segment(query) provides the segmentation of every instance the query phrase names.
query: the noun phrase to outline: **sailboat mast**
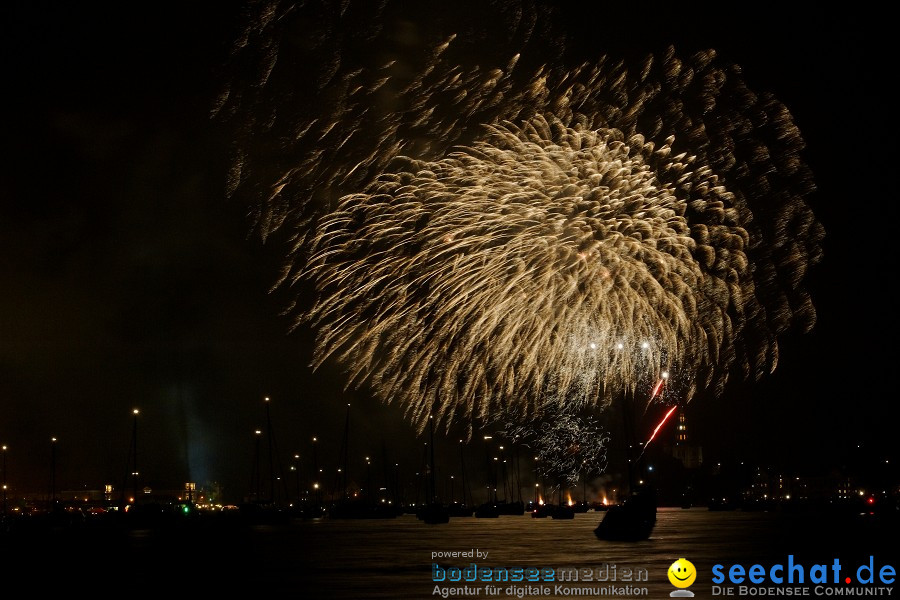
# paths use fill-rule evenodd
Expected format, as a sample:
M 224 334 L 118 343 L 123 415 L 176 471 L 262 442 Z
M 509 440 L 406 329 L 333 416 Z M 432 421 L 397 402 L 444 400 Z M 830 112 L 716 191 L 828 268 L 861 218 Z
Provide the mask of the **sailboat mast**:
M 268 503 L 274 503 L 275 499 L 275 479 L 274 462 L 273 439 L 272 426 L 270 410 L 270 397 L 265 397 L 266 420 L 269 470 L 269 486 Z
M 435 479 L 436 475 L 435 471 L 434 452 L 434 426 L 433 415 L 429 415 L 430 431 L 430 472 L 428 505 L 435 501 L 436 492 Z
M 346 497 L 347 492 L 348 476 L 347 472 L 348 470 L 349 444 L 350 407 L 350 403 L 348 403 L 345 421 L 344 439 L 343 441 L 342 448 L 343 452 L 341 457 L 342 467 L 342 475 L 341 479 L 342 489 L 342 497 Z
M 625 439 L 625 449 L 626 465 L 628 481 L 628 494 L 633 493 L 635 488 L 634 478 L 633 451 L 632 449 L 635 441 L 635 435 L 634 420 L 632 412 L 633 402 L 628 402 L 627 392 L 623 399 L 623 423 L 625 430 L 624 441 Z
M 465 470 L 464 451 L 463 440 L 459 440 L 460 448 L 460 461 L 461 467 L 462 489 L 462 504 L 468 507 L 469 503 L 467 500 L 466 493 L 466 487 L 467 483 Z

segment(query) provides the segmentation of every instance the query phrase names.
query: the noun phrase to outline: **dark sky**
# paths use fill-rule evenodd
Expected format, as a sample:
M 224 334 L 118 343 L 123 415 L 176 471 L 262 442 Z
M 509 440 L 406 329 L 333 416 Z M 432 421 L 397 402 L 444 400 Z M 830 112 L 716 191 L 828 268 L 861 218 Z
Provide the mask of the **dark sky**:
M 309 373 L 310 337 L 304 330 L 290 335 L 279 312 L 287 298 L 268 291 L 277 273 L 279 247 L 264 246 L 249 230 L 245 207 L 224 197 L 230 134 L 208 115 L 223 78 L 221 68 L 240 21 L 239 3 L 161 3 L 148 4 L 143 12 L 107 7 L 36 3 L 3 10 L 4 146 L 0 187 L 0 443 L 8 444 L 9 478 L 16 489 L 42 489 L 48 480 L 50 436 L 57 436 L 61 488 L 118 486 L 125 472 L 134 406 L 139 408 L 139 456 L 146 479 L 159 487 L 177 487 L 187 480 L 218 481 L 235 497 L 249 484 L 253 429 L 263 425 L 263 396 L 270 396 L 279 449 L 308 456 L 312 434 L 323 438 L 320 460 L 334 462 L 347 400 L 354 402 L 354 452 L 403 456 L 420 442 L 398 412 L 359 395 L 342 395 L 338 373 Z M 670 4 L 660 13 L 631 14 L 624 6 L 588 11 L 567 6 L 562 13 L 587 53 L 607 47 L 628 51 L 659 50 L 671 42 L 686 50 L 714 47 L 727 59 L 742 65 L 752 89 L 772 91 L 792 112 L 809 145 L 807 158 L 819 184 L 812 207 L 826 227 L 825 260 L 809 276 L 820 319 L 812 334 L 784 338 L 779 370 L 761 384 L 733 386 L 722 399 L 699 398 L 690 410 L 708 456 L 755 459 L 799 470 L 822 470 L 846 461 L 849 448 L 863 442 L 874 460 L 892 451 L 896 313 L 890 291 L 894 279 L 896 120 L 888 111 L 888 83 L 895 70 L 888 26 L 864 11 L 852 14 L 751 9 L 736 22 L 734 14 L 682 13 Z

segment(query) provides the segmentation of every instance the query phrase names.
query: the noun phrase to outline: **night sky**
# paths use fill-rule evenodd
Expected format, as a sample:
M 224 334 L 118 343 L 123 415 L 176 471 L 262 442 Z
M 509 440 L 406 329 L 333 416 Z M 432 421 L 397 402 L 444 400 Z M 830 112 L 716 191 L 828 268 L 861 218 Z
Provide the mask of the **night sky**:
M 277 443 L 284 455 L 309 455 L 312 435 L 322 439 L 319 461 L 335 463 L 347 402 L 353 402 L 351 453 L 411 461 L 421 442 L 396 408 L 380 406 L 363 392 L 343 394 L 340 372 L 310 373 L 311 333 L 302 329 L 288 335 L 289 320 L 278 315 L 289 298 L 269 290 L 276 277 L 282 248 L 251 233 L 245 205 L 224 195 L 230 143 L 229 128 L 210 119 L 210 109 L 225 77 L 224 64 L 241 19 L 240 3 L 161 3 L 148 4 L 144 10 L 42 3 L 3 8 L 4 147 L 0 191 L 0 441 L 8 445 L 9 481 L 16 490 L 41 490 L 47 486 L 51 436 L 58 437 L 59 487 L 99 489 L 104 483 L 122 484 L 132 432 L 132 408 L 139 407 L 139 453 L 142 475 L 154 488 L 178 488 L 186 481 L 219 482 L 233 499 L 246 493 L 250 478 L 253 430 L 264 425 L 263 396 L 270 396 Z M 896 304 L 889 291 L 894 279 L 897 204 L 894 195 L 896 120 L 889 110 L 888 84 L 895 71 L 887 21 L 864 9 L 851 14 L 749 8 L 737 24 L 732 14 L 682 13 L 679 5 L 639 16 L 617 6 L 587 11 L 564 4 L 561 14 L 586 56 L 611 51 L 641 54 L 675 44 L 681 51 L 715 47 L 721 56 L 744 67 L 744 78 L 754 90 L 773 92 L 791 111 L 808 143 L 807 159 L 819 186 L 810 203 L 826 229 L 825 260 L 810 272 L 809 283 L 820 318 L 812 334 L 784 336 L 779 370 L 761 383 L 732 385 L 721 399 L 699 397 L 691 406 L 692 430 L 708 458 L 745 459 L 800 472 L 824 472 L 847 462 L 858 443 L 865 460 L 897 459 L 893 434 Z

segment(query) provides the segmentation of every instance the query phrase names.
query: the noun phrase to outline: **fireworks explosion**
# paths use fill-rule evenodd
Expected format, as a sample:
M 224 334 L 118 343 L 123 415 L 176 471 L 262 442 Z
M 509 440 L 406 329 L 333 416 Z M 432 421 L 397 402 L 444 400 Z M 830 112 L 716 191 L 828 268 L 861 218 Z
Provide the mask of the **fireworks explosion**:
M 571 414 L 571 407 L 547 407 L 543 413 L 539 424 L 530 423 L 512 424 L 500 434 L 507 439 L 534 450 L 537 474 L 555 484 L 570 487 L 576 485 L 582 474 L 588 477 L 605 473 L 607 466 L 607 448 L 610 436 L 597 422 L 596 418 L 590 415 L 580 417 Z
M 808 267 L 820 260 L 823 231 L 806 202 L 815 185 L 801 155 L 805 144 L 787 109 L 771 95 L 755 93 L 744 84 L 739 66 L 722 63 L 712 50 L 680 58 L 674 49 L 639 61 L 603 59 L 569 64 L 564 37 L 545 24 L 543 8 L 502 2 L 484 5 L 507 35 L 498 40 L 445 14 L 405 36 L 397 33 L 390 2 L 367 8 L 350 3 L 318 8 L 260 4 L 235 54 L 235 62 L 255 62 L 259 76 L 249 87 L 229 86 L 216 111 L 240 121 L 231 190 L 252 197 L 254 224 L 264 237 L 283 231 L 288 249 L 280 285 L 316 291 L 312 307 L 299 302 L 290 309 L 296 323 L 312 323 L 318 336 L 314 367 L 334 358 L 347 368 L 350 385 L 369 387 L 384 402 L 401 404 L 410 420 L 424 427 L 430 414 L 447 426 L 545 419 L 532 433 L 556 439 L 552 421 L 569 422 L 578 412 L 627 395 L 654 398 L 652 389 L 664 370 L 682 402 L 705 390 L 719 395 L 730 377 L 757 379 L 777 366 L 779 336 L 790 328 L 811 329 L 816 315 L 803 283 Z M 298 23 L 305 23 L 306 46 L 298 51 Z

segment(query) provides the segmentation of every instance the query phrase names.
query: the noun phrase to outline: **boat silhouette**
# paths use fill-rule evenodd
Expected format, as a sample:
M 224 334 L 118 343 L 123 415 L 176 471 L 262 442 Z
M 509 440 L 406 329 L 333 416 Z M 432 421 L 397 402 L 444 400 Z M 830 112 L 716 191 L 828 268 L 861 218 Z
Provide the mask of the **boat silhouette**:
M 449 508 L 439 503 L 432 503 L 421 508 L 417 513 L 417 518 L 427 524 L 437 524 L 448 523 L 450 519 L 450 513 Z
M 655 490 L 648 486 L 640 486 L 621 504 L 610 506 L 594 532 L 599 539 L 614 541 L 641 541 L 649 538 L 656 523 L 657 501 Z
M 493 502 L 487 502 L 478 506 L 475 512 L 475 518 L 498 518 L 500 514 L 499 504 Z
M 347 500 L 332 504 L 327 511 L 328 518 L 335 519 L 383 519 L 394 518 L 399 515 L 399 511 L 392 505 L 374 503 L 364 500 Z
M 476 508 L 472 506 L 459 502 L 453 502 L 447 507 L 450 517 L 471 517 L 474 515 Z
M 349 469 L 350 417 L 350 406 L 348 402 L 346 414 L 344 429 L 339 456 L 339 481 L 335 483 L 340 488 L 341 498 L 332 502 L 326 510 L 326 516 L 331 519 L 382 519 L 395 518 L 404 512 L 400 506 L 385 502 L 378 502 L 371 492 L 374 488 L 367 460 L 367 482 L 363 489 L 364 493 L 349 495 Z
M 430 453 L 429 468 L 427 474 L 427 493 L 428 503 L 417 512 L 417 518 L 428 524 L 439 524 L 448 523 L 450 519 L 450 512 L 448 508 L 437 500 L 435 478 L 436 476 L 434 458 L 434 422 L 433 415 L 429 415 L 430 435 Z
M 632 413 L 632 403 L 625 401 L 622 410 L 623 422 L 625 434 L 625 452 L 627 479 L 630 493 L 622 504 L 610 506 L 594 532 L 599 539 L 613 541 L 640 541 L 649 539 L 656 523 L 658 501 L 656 491 L 652 486 L 643 484 L 635 485 L 635 469 L 641 470 L 642 459 L 647 446 L 665 421 L 661 422 L 648 441 L 643 444 L 640 454 L 633 460 L 632 449 L 636 447 L 632 442 L 635 436 Z M 651 400 L 658 394 L 665 379 L 665 373 L 654 389 Z

